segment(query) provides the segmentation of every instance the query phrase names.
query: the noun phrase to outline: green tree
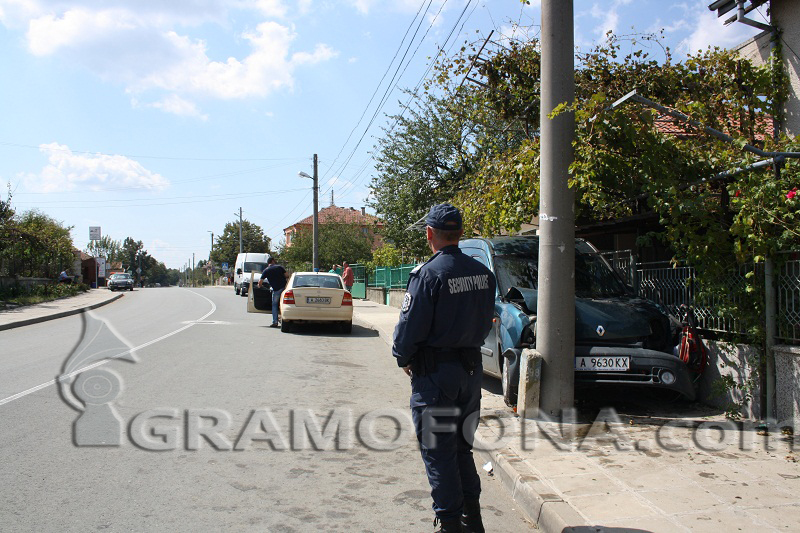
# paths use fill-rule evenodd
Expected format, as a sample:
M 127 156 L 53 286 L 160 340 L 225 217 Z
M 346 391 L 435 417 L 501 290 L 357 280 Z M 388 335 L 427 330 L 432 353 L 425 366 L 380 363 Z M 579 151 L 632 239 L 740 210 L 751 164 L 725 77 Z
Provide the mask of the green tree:
M 218 265 L 226 261 L 232 269 L 239 251 L 239 220 L 226 224 L 221 235 L 218 235 L 215 239 L 211 258 Z M 242 224 L 242 248 L 244 252 L 265 253 L 270 253 L 271 240 L 268 236 L 264 235 L 262 228 L 244 218 Z
M 109 262 L 115 262 L 122 261 L 122 247 L 119 241 L 117 241 L 106 235 L 104 235 L 98 240 L 90 241 L 86 248 L 85 252 L 94 257 L 104 257 Z
M 372 255 L 371 251 L 374 240 L 374 234 L 369 228 L 365 231 L 361 226 L 340 221 L 332 221 L 319 225 L 319 254 L 320 268 L 327 271 L 333 264 L 340 264 L 344 261 L 351 263 L 362 263 L 371 259 Z M 292 270 L 310 270 L 313 257 L 313 234 L 310 229 L 306 231 L 300 231 L 293 237 L 291 246 L 282 248 L 280 254 L 281 260 L 286 261 Z
M 369 203 L 385 224 L 381 232 L 386 239 L 411 255 L 420 256 L 428 253 L 424 235 L 417 231 L 407 231 L 408 227 L 426 214 L 432 205 L 451 199 L 472 172 L 477 150 L 490 145 L 480 141 L 487 136 L 487 130 L 469 118 L 468 110 L 474 105 L 471 101 L 457 96 L 442 98 L 425 93 L 411 105 L 405 106 L 401 115 L 391 117 L 396 123 L 378 142 L 375 167 L 378 173 L 371 181 Z
M 71 236 L 72 227 L 65 226 L 47 215 L 36 210 L 31 210 L 8 219 L 4 225 L 5 245 L 4 251 L 6 256 L 12 260 L 13 266 L 11 274 L 27 276 L 55 277 L 61 270 L 71 268 L 73 259 L 73 242 Z

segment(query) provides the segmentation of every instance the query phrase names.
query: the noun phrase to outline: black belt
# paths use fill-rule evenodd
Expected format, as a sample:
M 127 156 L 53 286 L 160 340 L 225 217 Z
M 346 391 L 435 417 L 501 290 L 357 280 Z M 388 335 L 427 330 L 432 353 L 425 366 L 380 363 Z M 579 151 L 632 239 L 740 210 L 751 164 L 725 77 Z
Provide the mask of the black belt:
M 475 348 L 471 347 L 467 348 L 444 348 L 426 347 L 421 350 L 426 356 L 430 356 L 438 362 L 452 362 L 461 361 L 470 356 L 476 356 L 480 354 L 480 348 Z

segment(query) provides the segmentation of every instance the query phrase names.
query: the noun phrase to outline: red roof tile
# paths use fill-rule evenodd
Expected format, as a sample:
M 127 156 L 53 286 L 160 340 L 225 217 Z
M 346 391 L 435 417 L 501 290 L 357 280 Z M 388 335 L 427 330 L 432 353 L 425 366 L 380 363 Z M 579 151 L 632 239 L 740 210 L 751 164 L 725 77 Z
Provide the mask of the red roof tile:
M 318 213 L 319 224 L 336 222 L 340 222 L 362 226 L 371 226 L 373 225 L 382 226 L 383 224 L 378 217 L 368 214 L 362 214 L 361 211 L 354 208 L 347 208 L 334 206 L 330 206 L 320 210 Z M 306 225 L 310 226 L 313 225 L 313 214 L 284 229 L 284 232 L 289 229 L 296 226 Z

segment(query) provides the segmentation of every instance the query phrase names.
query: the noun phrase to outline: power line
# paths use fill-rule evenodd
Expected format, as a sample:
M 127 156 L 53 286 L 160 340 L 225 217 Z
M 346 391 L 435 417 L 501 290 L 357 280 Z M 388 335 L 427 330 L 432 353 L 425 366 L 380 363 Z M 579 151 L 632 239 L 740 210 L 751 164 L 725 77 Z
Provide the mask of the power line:
M 411 101 L 417 94 L 419 89 L 440 56 L 447 46 L 448 41 L 450 40 L 469 7 L 473 2 L 473 0 L 468 0 L 459 16 L 453 25 L 448 35 L 443 44 L 439 49 L 436 55 L 430 62 L 428 66 L 414 90 L 398 118 L 396 118 L 389 130 L 390 132 L 397 123 L 400 117 L 402 117 L 407 107 Z M 362 134 L 357 144 L 351 152 L 345 164 L 349 162 L 355 154 L 355 152 L 360 145 L 377 116 L 385 103 L 385 99 L 389 97 L 387 92 L 379 107 L 375 112 L 370 122 L 365 130 Z M 423 41 L 428 32 L 435 22 L 445 5 L 446 0 L 442 5 L 434 18 L 420 43 Z M 464 25 L 471 16 L 477 6 L 476 3 L 469 17 L 464 20 Z M 365 162 L 364 167 L 372 160 L 374 160 L 374 155 L 371 155 L 369 159 Z M 363 177 L 357 181 L 363 180 Z M 352 185 L 355 186 L 355 180 Z M 325 191 L 326 194 L 330 188 Z

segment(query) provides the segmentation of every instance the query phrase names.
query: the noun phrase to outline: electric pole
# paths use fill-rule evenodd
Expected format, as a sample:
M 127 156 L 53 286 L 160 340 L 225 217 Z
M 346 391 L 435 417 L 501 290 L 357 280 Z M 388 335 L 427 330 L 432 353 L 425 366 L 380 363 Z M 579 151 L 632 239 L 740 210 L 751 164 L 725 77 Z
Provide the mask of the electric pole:
M 312 270 L 316 272 L 319 268 L 319 254 L 318 225 L 318 193 L 319 189 L 318 184 L 318 161 L 317 154 L 313 154 L 313 159 L 313 255 L 312 259 L 313 261 Z
M 214 285 L 214 280 L 215 270 L 212 256 L 213 250 L 213 238 L 214 236 L 213 231 L 208 230 L 211 236 L 211 246 L 209 254 L 209 260 L 211 267 L 211 285 Z
M 243 249 L 242 230 L 242 209 L 240 206 L 238 215 L 240 223 L 239 224 L 239 253 L 243 253 Z
M 552 118 L 548 116 L 559 104 L 573 105 L 575 96 L 574 75 L 574 15 L 573 0 L 542 0 L 541 55 L 540 168 L 539 255 L 536 351 L 543 356 L 540 402 L 540 411 L 550 416 L 557 415 L 564 409 L 572 408 L 574 403 L 575 341 L 575 298 L 574 275 L 575 256 L 574 219 L 574 192 L 568 187 L 569 167 L 574 157 L 572 144 L 575 132 L 574 112 L 565 111 Z

